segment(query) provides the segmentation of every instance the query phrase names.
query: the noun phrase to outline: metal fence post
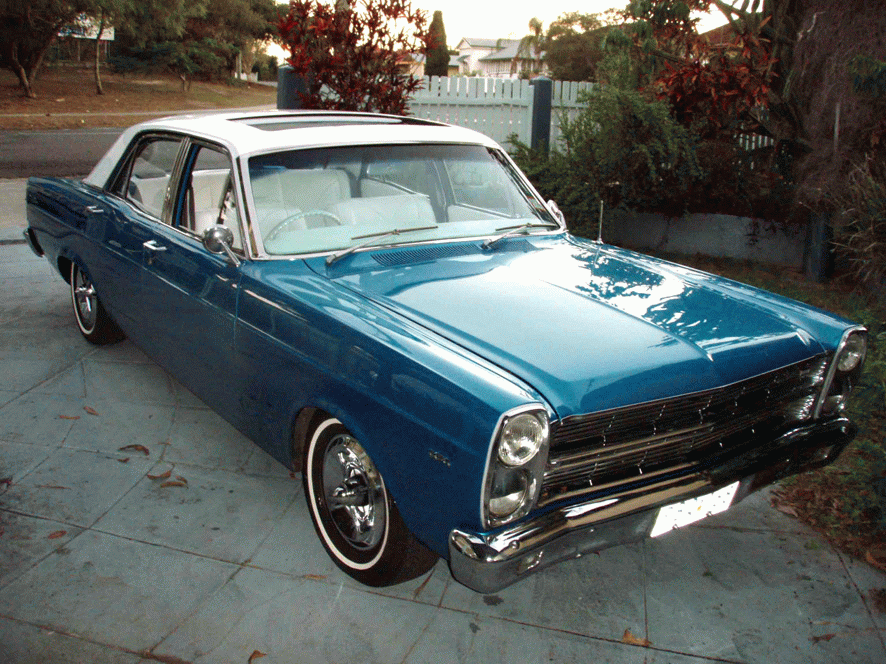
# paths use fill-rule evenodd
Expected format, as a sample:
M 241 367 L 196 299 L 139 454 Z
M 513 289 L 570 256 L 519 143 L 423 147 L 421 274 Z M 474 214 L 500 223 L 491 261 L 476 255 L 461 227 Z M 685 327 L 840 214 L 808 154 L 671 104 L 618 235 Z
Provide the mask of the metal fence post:
M 530 132 L 530 145 L 533 150 L 538 150 L 547 153 L 550 146 L 553 81 L 546 77 L 538 77 L 529 82 L 533 89 L 533 108 Z

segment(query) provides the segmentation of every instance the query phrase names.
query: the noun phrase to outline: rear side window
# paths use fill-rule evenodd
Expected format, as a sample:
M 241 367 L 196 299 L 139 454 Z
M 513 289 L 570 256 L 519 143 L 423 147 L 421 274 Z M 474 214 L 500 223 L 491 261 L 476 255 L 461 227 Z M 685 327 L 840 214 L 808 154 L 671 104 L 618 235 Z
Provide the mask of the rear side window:
M 181 140 L 168 137 L 147 138 L 138 145 L 130 158 L 129 167 L 115 188 L 115 192 L 149 215 L 160 219 L 168 193 L 171 178 L 182 144 Z

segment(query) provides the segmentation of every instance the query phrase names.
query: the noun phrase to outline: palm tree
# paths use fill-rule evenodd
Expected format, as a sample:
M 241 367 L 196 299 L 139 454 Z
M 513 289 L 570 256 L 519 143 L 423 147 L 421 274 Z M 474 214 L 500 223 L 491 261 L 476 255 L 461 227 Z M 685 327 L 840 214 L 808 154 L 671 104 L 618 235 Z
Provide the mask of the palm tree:
M 511 63 L 511 74 L 516 74 L 521 60 L 532 60 L 532 64 L 530 73 L 537 74 L 541 72 L 542 60 L 545 38 L 543 31 L 543 22 L 534 16 L 528 23 L 530 33 L 522 38 L 518 47 L 515 55 Z

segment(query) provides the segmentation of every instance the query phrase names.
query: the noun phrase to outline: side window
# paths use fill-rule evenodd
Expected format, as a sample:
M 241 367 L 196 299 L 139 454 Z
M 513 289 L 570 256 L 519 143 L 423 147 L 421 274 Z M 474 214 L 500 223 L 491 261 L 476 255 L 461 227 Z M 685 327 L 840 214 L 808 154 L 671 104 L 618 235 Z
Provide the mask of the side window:
M 133 159 L 128 178 L 118 193 L 147 213 L 158 218 L 162 216 L 163 207 L 170 179 L 182 141 L 168 138 L 148 139 L 139 145 Z
M 196 146 L 188 161 L 190 172 L 185 174 L 183 201 L 179 217 L 181 228 L 200 236 L 210 227 L 217 224 L 227 226 L 233 232 L 235 249 L 242 249 L 239 211 L 237 206 L 231 161 L 227 154 L 219 150 L 205 146 Z

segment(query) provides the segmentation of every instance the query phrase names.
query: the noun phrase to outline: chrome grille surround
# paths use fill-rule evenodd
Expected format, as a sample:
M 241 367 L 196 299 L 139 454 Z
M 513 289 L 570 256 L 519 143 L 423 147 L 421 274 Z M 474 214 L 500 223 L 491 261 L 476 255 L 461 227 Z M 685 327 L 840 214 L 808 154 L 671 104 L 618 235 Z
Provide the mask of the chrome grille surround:
M 590 414 L 569 417 L 552 426 L 551 446 L 538 506 L 662 475 L 686 470 L 719 453 L 751 443 L 762 444 L 784 430 L 811 419 L 828 367 L 830 355 L 822 354 L 801 362 L 730 385 L 700 392 Z

